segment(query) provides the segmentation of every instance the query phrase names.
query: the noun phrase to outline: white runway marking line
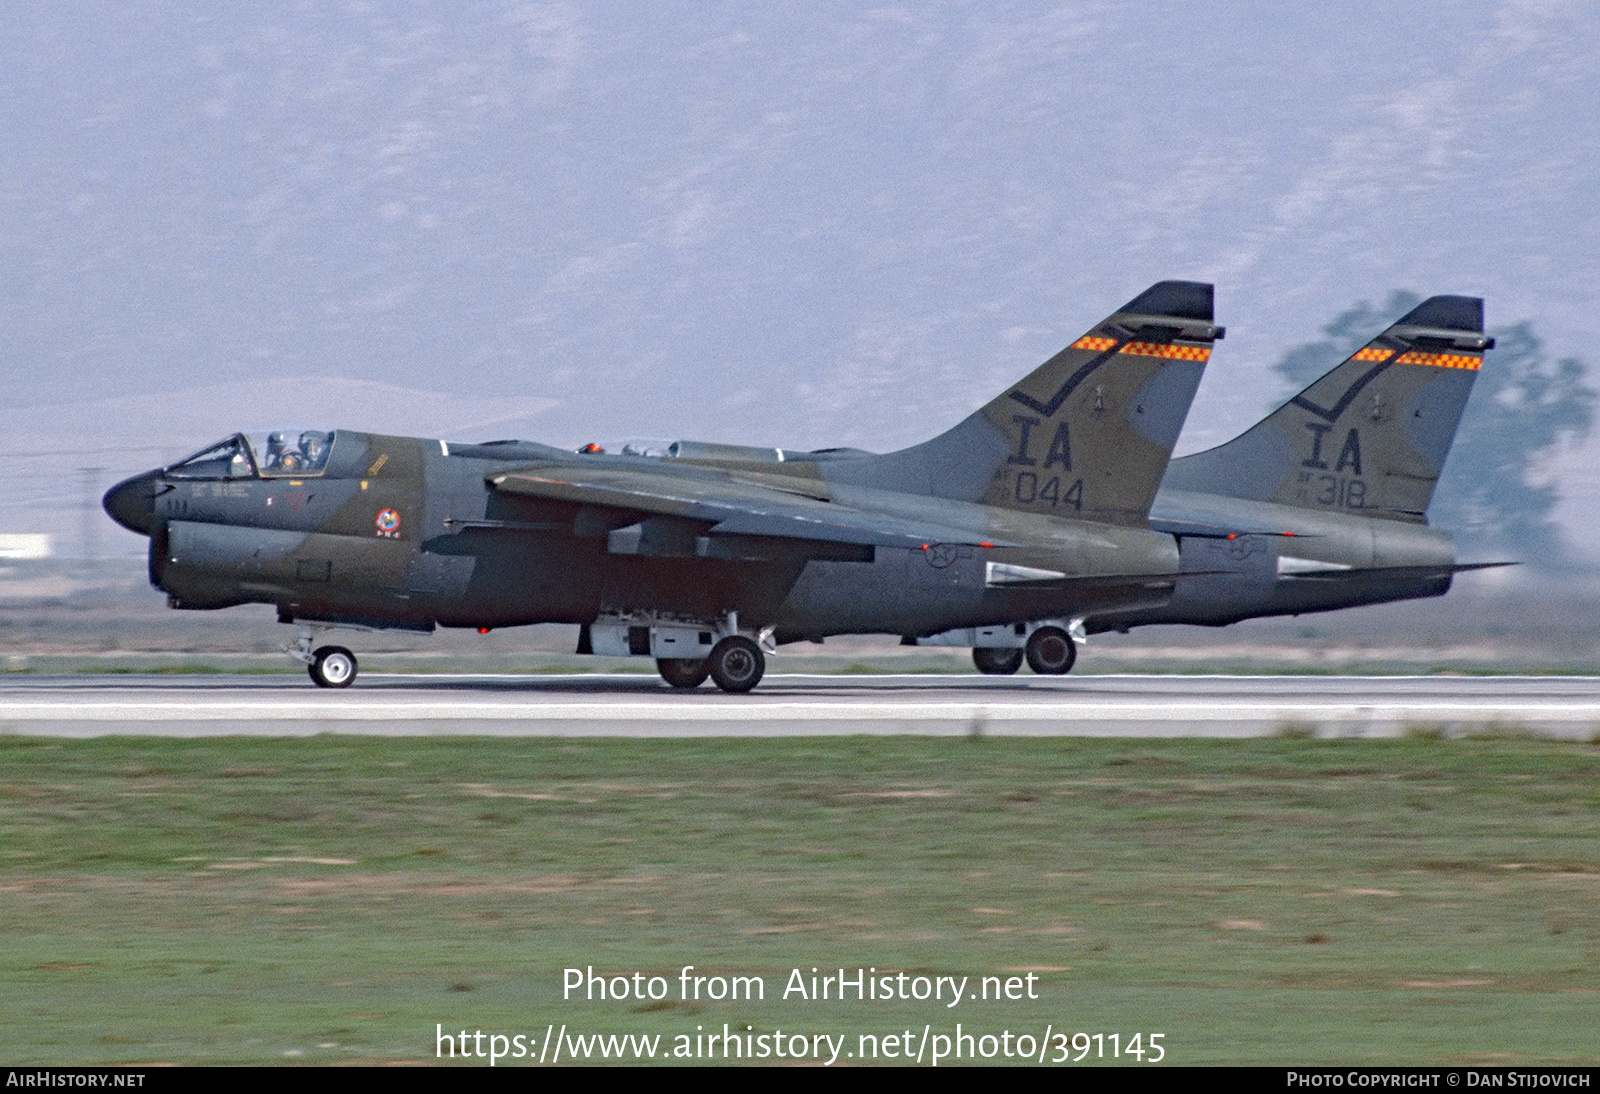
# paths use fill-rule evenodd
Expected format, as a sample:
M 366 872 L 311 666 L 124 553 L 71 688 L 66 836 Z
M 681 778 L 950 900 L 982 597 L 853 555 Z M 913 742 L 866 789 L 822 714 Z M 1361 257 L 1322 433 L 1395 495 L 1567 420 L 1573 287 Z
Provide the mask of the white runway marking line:
M 1459 678 L 1413 677 L 1349 678 L 1084 676 L 1068 681 L 993 681 L 976 678 L 791 676 L 776 678 L 777 694 L 743 696 L 670 691 L 647 677 L 577 675 L 558 678 L 399 676 L 373 677 L 368 688 L 328 695 L 284 681 L 109 681 L 97 678 L 21 681 L 0 692 L 0 732 L 79 736 L 164 732 L 178 736 L 346 733 L 632 736 L 877 734 L 894 733 L 1096 736 L 1259 736 L 1294 724 L 1327 735 L 1396 735 L 1414 727 L 1436 727 L 1454 734 L 1491 726 L 1581 739 L 1600 730 L 1600 680 L 1593 678 Z

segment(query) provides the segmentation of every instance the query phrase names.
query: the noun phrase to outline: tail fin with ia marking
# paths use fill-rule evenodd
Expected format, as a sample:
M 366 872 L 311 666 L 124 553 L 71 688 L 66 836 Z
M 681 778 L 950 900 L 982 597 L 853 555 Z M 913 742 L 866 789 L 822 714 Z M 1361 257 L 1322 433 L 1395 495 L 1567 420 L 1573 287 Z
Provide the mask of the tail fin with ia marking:
M 1428 299 L 1254 427 L 1224 445 L 1172 461 L 1164 485 L 1173 489 L 1215 494 L 1373 518 L 1422 523 L 1485 351 L 1494 345 L 1483 333 L 1483 300 L 1464 296 L 1438 296 Z
M 1213 324 L 1213 286 L 1204 283 L 1169 281 L 1152 286 L 954 428 L 923 444 L 881 456 L 829 465 L 827 478 L 1041 514 L 1143 527 L 1215 340 L 1225 333 Z

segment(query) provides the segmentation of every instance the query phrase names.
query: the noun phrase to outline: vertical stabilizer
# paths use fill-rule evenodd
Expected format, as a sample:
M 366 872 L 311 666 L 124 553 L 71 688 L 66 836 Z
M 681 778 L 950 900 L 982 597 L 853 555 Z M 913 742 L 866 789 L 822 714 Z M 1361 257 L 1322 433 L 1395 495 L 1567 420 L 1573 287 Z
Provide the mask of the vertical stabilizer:
M 1458 296 L 1431 297 L 1250 430 L 1224 445 L 1173 461 L 1163 484 L 1174 489 L 1273 502 L 1299 508 L 1422 523 L 1483 357 L 1494 341 L 1484 336 L 1482 299 Z
M 921 445 L 845 466 L 830 465 L 827 477 L 1039 514 L 1143 526 L 1215 341 L 1224 332 L 1213 324 L 1213 286 L 1204 283 L 1169 281 L 1152 286 L 953 429 Z

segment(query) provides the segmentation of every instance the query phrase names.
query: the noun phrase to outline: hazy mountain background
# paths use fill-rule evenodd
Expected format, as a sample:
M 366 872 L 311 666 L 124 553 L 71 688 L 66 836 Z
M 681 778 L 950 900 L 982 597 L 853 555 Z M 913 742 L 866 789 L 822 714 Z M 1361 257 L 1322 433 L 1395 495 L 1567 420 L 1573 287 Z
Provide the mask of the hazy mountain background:
M 566 444 L 622 435 L 888 450 L 944 429 L 1154 280 L 1212 279 L 1228 336 L 1214 356 L 1179 451 L 1225 441 L 1287 392 L 1271 366 L 1349 306 L 1403 290 L 1484 295 L 1492 327 L 1527 320 L 1554 356 L 1600 362 L 1591 335 L 1600 289 L 1600 7 L 1571 0 L 1479 0 L 1298 6 L 1259 2 L 812 4 L 530 2 L 68 3 L 13 7 L 0 30 L 0 267 L 3 283 L 0 532 L 54 532 L 69 555 L 83 544 L 83 499 L 94 489 L 238 430 L 340 426 L 468 440 L 520 436 Z M 1593 444 L 1550 465 L 1570 539 L 1594 562 L 1588 517 L 1600 504 Z M 133 554 L 144 541 L 104 525 L 98 550 Z

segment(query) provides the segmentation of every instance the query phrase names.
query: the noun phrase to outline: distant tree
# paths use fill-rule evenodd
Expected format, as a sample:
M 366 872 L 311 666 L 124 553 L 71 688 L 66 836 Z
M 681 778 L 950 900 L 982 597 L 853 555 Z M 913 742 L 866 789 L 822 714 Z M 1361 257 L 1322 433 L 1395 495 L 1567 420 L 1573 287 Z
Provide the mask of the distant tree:
M 1560 529 L 1553 515 L 1561 493 L 1548 476 L 1549 465 L 1563 446 L 1587 437 L 1596 413 L 1597 391 L 1586 383 L 1587 364 L 1573 357 L 1552 361 L 1528 321 L 1489 331 L 1497 344 L 1485 357 L 1429 512 L 1429 522 L 1454 533 L 1463 557 L 1472 560 L 1518 560 L 1538 570 L 1559 570 L 1569 565 Z M 1291 349 L 1273 368 L 1298 392 L 1422 301 L 1415 293 L 1396 290 L 1380 310 L 1363 301 L 1341 313 L 1322 330 L 1325 339 Z
M 1323 340 L 1292 348 L 1273 368 L 1292 388 L 1291 395 L 1296 394 L 1337 364 L 1358 350 L 1397 319 L 1421 304 L 1422 298 L 1408 291 L 1394 289 L 1384 307 L 1378 310 L 1364 300 L 1347 309 L 1322 328 Z

